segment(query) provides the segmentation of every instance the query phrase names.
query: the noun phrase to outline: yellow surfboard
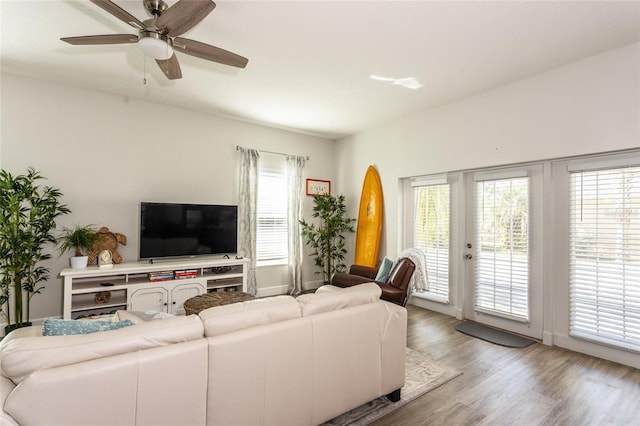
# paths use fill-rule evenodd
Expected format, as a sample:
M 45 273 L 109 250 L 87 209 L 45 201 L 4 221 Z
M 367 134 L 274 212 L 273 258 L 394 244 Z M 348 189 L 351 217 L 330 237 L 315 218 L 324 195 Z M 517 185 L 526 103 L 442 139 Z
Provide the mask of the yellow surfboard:
M 378 256 L 381 237 L 383 214 L 383 205 L 382 184 L 378 173 L 374 166 L 370 165 L 366 172 L 363 184 L 357 222 L 355 252 L 355 257 L 354 264 L 373 267 L 377 267 Z

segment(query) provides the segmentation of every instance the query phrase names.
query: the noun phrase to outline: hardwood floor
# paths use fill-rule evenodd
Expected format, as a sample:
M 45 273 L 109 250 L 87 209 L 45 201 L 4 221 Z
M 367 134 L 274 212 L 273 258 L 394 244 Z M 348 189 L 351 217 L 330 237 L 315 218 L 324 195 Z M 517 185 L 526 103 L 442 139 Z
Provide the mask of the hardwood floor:
M 559 348 L 547 346 L 537 343 L 523 349 L 508 348 L 486 342 L 458 332 L 453 328 L 459 321 L 454 318 L 413 306 L 408 306 L 408 347 L 417 350 L 460 370 L 463 374 L 373 423 L 374 426 L 391 425 L 574 425 L 640 425 L 640 370 Z

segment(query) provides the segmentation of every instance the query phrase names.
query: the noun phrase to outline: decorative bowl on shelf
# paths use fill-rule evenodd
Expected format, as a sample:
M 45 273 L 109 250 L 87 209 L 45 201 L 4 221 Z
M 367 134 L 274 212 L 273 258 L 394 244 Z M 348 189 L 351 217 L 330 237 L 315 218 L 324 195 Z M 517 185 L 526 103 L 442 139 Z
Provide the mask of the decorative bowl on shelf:
M 109 291 L 100 291 L 95 294 L 94 301 L 97 304 L 104 304 L 108 303 L 111 299 L 111 292 Z

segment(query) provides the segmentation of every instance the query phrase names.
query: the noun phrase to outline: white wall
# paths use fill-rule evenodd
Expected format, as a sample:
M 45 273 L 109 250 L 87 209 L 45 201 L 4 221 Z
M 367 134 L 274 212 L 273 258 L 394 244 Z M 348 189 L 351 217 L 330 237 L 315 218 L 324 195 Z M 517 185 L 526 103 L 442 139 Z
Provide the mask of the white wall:
M 381 254 L 396 255 L 401 248 L 397 230 L 398 178 L 537 160 L 633 148 L 640 145 L 640 44 L 635 44 L 437 108 L 425 111 L 341 140 L 336 145 L 336 172 L 337 190 L 348 198 L 350 214 L 356 216 L 362 182 L 368 164 L 375 165 L 381 177 L 386 210 L 383 228 L 384 238 Z
M 402 224 L 400 180 L 405 177 L 423 175 L 629 149 L 640 147 L 640 44 L 634 44 L 468 98 L 401 119 L 339 141 L 336 146 L 338 191 L 348 196 L 350 215 L 357 215 L 359 195 L 366 167 L 371 164 L 376 166 L 382 179 L 385 205 L 384 236 L 379 256 L 396 256 L 405 246 L 400 228 Z M 545 315 L 551 319 L 568 306 L 550 306 L 560 293 L 568 291 L 567 282 L 544 282 Z M 628 363 L 629 354 L 613 355 L 577 343 L 571 348 Z M 554 321 L 545 319 L 545 324 L 551 324 L 552 329 L 545 329 L 545 339 L 553 343 Z M 452 294 L 461 294 L 461 282 L 454 282 Z M 462 311 L 462 305 L 444 308 L 449 313 Z M 554 248 L 553 243 L 545 242 L 545 247 Z
M 224 204 L 237 204 L 237 174 L 238 156 L 236 145 L 253 148 L 309 156 L 306 171 L 307 177 L 334 180 L 334 141 L 237 121 L 110 94 L 3 73 L 1 83 L 0 167 L 16 174 L 25 173 L 28 166 L 33 166 L 48 179 L 47 184 L 61 189 L 64 194 L 63 201 L 73 212 L 58 221 L 61 226 L 73 226 L 78 223 L 108 227 L 127 236 L 129 242 L 119 250 L 125 261 L 136 261 L 138 254 L 138 211 L 140 201 L 155 201 Z M 33 299 L 31 319 L 61 315 L 61 282 L 57 276 L 60 270 L 68 265 L 68 253 L 60 257 L 56 251 L 50 264 L 51 278 L 42 294 Z M 285 292 L 287 284 L 283 266 L 259 269 L 257 277 L 260 292 L 268 294 Z M 312 262 L 308 262 L 303 271 L 307 287 L 317 280 Z M 305 201 L 304 211 L 311 214 L 312 202 L 309 196 Z

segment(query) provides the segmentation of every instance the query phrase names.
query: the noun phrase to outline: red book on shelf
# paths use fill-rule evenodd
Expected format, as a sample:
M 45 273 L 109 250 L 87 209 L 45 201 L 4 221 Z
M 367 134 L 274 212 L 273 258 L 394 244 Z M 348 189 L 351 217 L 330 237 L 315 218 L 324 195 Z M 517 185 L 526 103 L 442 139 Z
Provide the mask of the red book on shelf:
M 178 279 L 194 278 L 198 276 L 197 275 L 196 273 L 192 274 L 188 273 L 180 274 L 181 273 L 176 273 L 175 278 Z

